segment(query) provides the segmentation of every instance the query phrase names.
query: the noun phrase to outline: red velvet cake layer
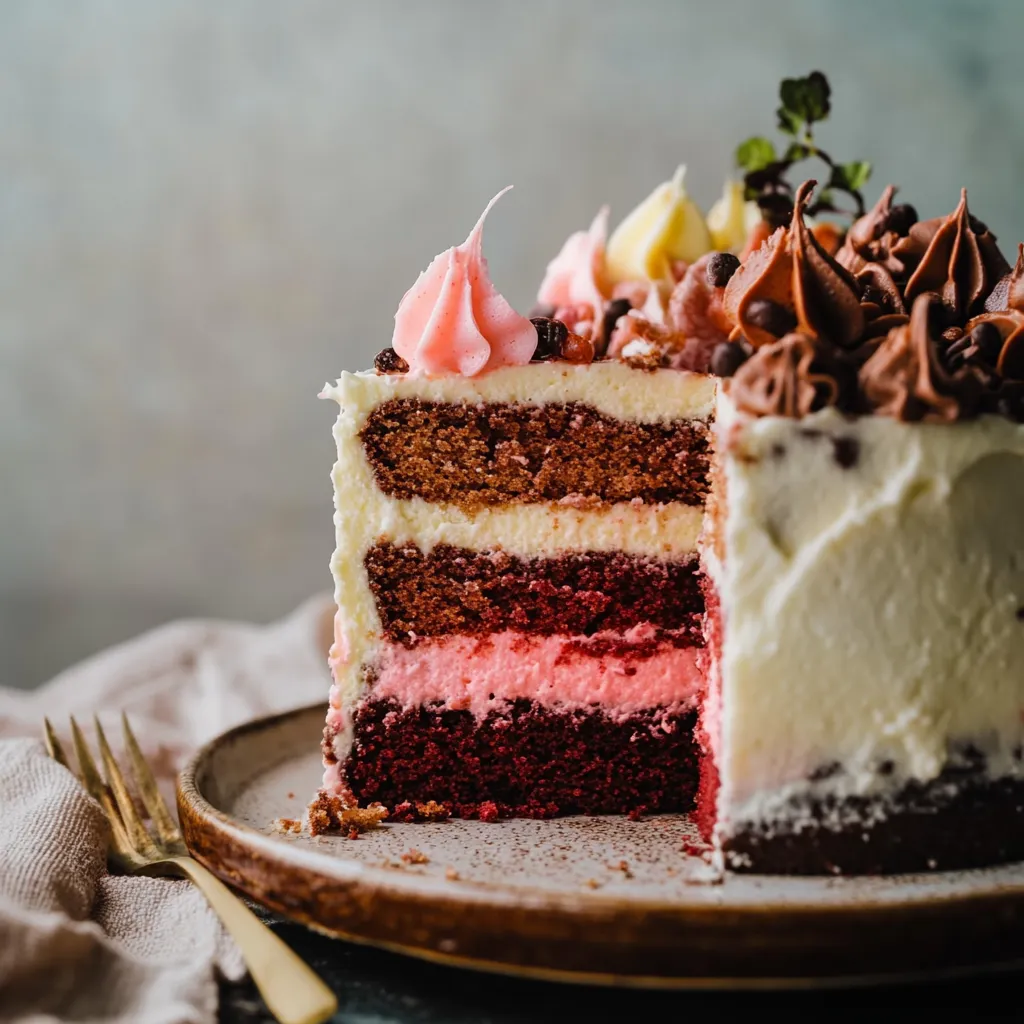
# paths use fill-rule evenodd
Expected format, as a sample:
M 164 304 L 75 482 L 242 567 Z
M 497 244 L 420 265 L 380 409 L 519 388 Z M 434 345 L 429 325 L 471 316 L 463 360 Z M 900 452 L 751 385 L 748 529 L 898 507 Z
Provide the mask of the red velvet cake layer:
M 647 423 L 618 420 L 582 403 L 536 406 L 500 403 L 474 405 L 433 403 L 412 399 L 389 399 L 372 410 L 359 436 L 381 491 L 400 500 L 420 497 L 429 502 L 454 504 L 470 509 L 499 504 L 593 499 L 598 502 L 681 502 L 699 507 L 707 496 L 710 447 L 707 423 L 696 421 Z
M 695 559 L 663 561 L 615 552 L 568 553 L 552 557 L 523 559 L 500 552 L 477 552 L 442 544 L 425 553 L 413 544 L 399 546 L 381 542 L 370 549 L 364 561 L 385 637 L 394 642 L 409 643 L 416 637 L 483 634 L 508 630 L 541 634 L 590 635 L 602 631 L 624 632 L 642 623 L 688 634 L 694 647 L 702 644 L 700 625 L 703 603 Z
M 453 815 L 462 817 L 499 816 L 546 817 L 568 814 L 618 814 L 634 812 L 683 812 L 692 808 L 698 781 L 698 751 L 693 738 L 695 711 L 667 715 L 654 709 L 615 721 L 599 711 L 554 711 L 526 699 L 512 702 L 503 714 L 491 714 L 479 721 L 471 712 L 421 706 L 404 709 L 395 702 L 367 699 L 354 715 L 355 742 L 345 766 L 346 782 L 362 807 L 377 800 L 389 808 L 403 803 L 433 800 L 447 805 Z

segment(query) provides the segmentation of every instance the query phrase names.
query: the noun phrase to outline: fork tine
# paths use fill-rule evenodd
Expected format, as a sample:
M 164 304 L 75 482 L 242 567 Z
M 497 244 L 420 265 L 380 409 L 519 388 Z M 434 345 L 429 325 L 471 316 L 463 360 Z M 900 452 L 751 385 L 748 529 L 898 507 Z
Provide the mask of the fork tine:
M 109 800 L 101 777 L 87 745 L 84 737 L 73 715 L 70 720 L 73 741 L 79 766 L 80 777 L 86 789 L 93 798 L 105 805 Z
M 134 851 L 118 811 L 111 798 L 109 790 L 103 783 L 80 728 L 72 715 L 70 722 L 74 744 L 79 765 L 79 772 L 75 774 L 82 781 L 90 795 L 99 802 L 110 825 L 115 851 L 123 857 L 134 857 Z
M 165 843 L 179 842 L 181 838 L 179 830 L 152 772 L 130 727 L 127 715 L 122 711 L 122 725 L 126 751 L 129 757 L 138 790 L 151 820 L 161 840 Z
M 51 723 L 48 718 L 44 718 L 44 740 L 47 752 L 50 757 L 66 768 L 71 769 L 68 759 Z
M 107 780 L 113 793 L 126 830 L 131 841 L 136 850 L 145 854 L 154 854 L 158 852 L 135 806 L 124 777 L 113 756 L 98 718 L 94 717 L 96 733 Z

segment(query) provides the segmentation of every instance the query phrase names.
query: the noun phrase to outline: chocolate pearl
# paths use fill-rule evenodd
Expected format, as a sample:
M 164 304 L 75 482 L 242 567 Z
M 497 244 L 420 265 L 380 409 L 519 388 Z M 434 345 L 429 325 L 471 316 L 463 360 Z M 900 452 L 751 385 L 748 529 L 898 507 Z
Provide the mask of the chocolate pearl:
M 566 326 L 562 321 L 543 317 L 530 318 L 538 335 L 538 344 L 533 357 L 536 360 L 558 356 L 562 345 L 569 332 Z
M 973 344 L 978 349 L 980 357 L 988 364 L 994 366 L 997 361 L 1003 346 L 1003 338 L 997 327 L 992 322 L 980 322 L 970 331 L 970 338 Z
M 798 323 L 795 314 L 781 305 L 771 300 L 761 299 L 755 299 L 748 304 L 746 311 L 746 319 L 755 326 L 780 338 L 794 329 Z
M 559 357 L 564 360 L 573 363 L 579 363 L 583 364 L 592 362 L 595 356 L 595 349 L 593 344 L 589 339 L 574 333 L 568 333 L 560 348 Z
M 710 372 L 714 375 L 720 377 L 732 377 L 740 367 L 747 360 L 748 355 L 743 346 L 735 342 L 721 342 L 713 349 L 710 360 Z
M 629 301 L 623 298 L 612 300 L 606 307 L 602 322 L 602 337 L 607 342 L 611 335 L 619 319 L 628 313 L 632 307 Z
M 891 231 L 900 236 L 905 236 L 909 233 L 910 229 L 919 219 L 916 209 L 910 204 L 897 204 L 891 208 L 885 220 L 885 230 Z
M 409 372 L 409 364 L 397 354 L 394 348 L 388 347 L 379 352 L 374 359 L 374 366 L 377 371 L 383 374 L 397 374 Z
M 733 275 L 740 266 L 740 261 L 734 254 L 726 252 L 715 252 L 710 257 L 706 266 L 706 278 L 709 285 L 714 288 L 722 288 L 726 286 Z

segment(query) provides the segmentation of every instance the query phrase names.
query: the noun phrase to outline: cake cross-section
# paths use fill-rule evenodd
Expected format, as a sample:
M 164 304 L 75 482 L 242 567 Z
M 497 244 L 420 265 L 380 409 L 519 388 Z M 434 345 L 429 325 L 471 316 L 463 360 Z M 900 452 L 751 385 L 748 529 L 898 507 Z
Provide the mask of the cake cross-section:
M 632 214 L 606 245 L 607 210 L 570 239 L 549 266 L 532 320 L 517 314 L 489 282 L 479 222 L 465 243 L 439 255 L 402 300 L 391 345 L 371 372 L 345 374 L 323 394 L 337 401 L 334 576 L 337 605 L 322 788 L 309 813 L 313 831 L 345 830 L 346 813 L 371 806 L 397 820 L 691 812 L 719 869 L 781 873 L 879 873 L 975 866 L 1024 858 L 1024 245 L 1011 269 L 987 227 L 968 212 L 966 192 L 951 215 L 920 222 L 911 206 L 894 206 L 892 186 L 848 231 L 809 222 L 814 181 L 776 195 L 769 224 L 732 189 L 711 233 L 675 175 Z

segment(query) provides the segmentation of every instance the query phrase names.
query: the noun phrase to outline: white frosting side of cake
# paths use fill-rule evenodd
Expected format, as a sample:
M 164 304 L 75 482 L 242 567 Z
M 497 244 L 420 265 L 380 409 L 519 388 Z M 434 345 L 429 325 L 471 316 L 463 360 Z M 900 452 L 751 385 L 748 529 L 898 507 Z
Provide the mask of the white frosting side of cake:
M 332 722 L 342 728 L 335 743 L 335 754 L 343 759 L 350 743 L 349 724 L 340 709 L 351 707 L 365 692 L 364 666 L 373 663 L 382 648 L 381 625 L 363 562 L 366 553 L 376 542 L 413 543 L 426 552 L 441 542 L 474 550 L 500 549 L 524 558 L 570 551 L 617 551 L 660 558 L 680 558 L 695 551 L 702 524 L 702 509 L 677 503 L 660 505 L 638 502 L 581 508 L 555 503 L 485 507 L 470 512 L 420 499 L 393 499 L 379 490 L 359 436 L 369 414 L 380 403 L 396 397 L 442 402 L 521 402 L 531 404 L 581 402 L 621 419 L 648 422 L 708 418 L 713 410 L 714 380 L 676 370 L 642 371 L 614 361 L 581 366 L 558 362 L 497 369 L 478 378 L 420 378 L 371 373 L 343 374 L 336 385 L 326 387 L 322 395 L 339 401 L 340 411 L 334 430 L 338 456 L 334 469 L 336 547 L 332 563 L 338 612 L 331 660 L 335 681 L 331 694 Z M 326 784 L 336 784 L 335 771 Z
M 891 794 L 911 780 L 932 781 L 966 743 L 983 753 L 992 777 L 1021 771 L 1013 752 L 1024 738 L 1024 427 L 994 416 L 952 425 L 910 424 L 879 416 L 848 420 L 830 408 L 800 420 L 741 416 L 725 394 L 720 395 L 715 432 L 726 507 L 716 523 L 723 559 L 705 551 L 705 564 L 721 600 L 725 642 L 720 664 L 721 698 L 710 723 L 721 778 L 719 826 L 797 818 L 808 797 Z

